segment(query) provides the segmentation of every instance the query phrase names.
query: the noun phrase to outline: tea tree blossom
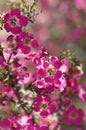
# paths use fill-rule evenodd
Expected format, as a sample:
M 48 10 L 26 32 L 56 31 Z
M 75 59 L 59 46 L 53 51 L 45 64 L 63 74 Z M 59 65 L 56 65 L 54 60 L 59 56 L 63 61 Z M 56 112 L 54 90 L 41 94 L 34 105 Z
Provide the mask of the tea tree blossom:
M 83 113 L 82 109 L 78 109 L 73 105 L 71 105 L 68 109 L 64 111 L 63 117 L 66 119 L 68 124 L 72 124 L 79 125 L 83 122 L 84 113 Z
M 51 86 L 53 85 L 54 86 L 60 90 L 63 91 L 66 85 L 66 81 L 64 76 L 64 72 L 61 71 L 64 69 L 61 68 L 63 64 L 62 63 L 58 58 L 54 57 L 49 57 L 51 58 L 45 61 L 45 59 L 41 60 L 41 64 L 39 65 L 37 65 L 37 74 L 39 78 L 39 79 L 36 84 L 37 87 L 40 88 L 45 88 L 43 87 L 48 85 L 47 84 Z
M 34 105 L 34 107 L 35 111 L 40 112 L 40 115 L 44 117 L 48 116 L 50 114 L 54 114 L 52 113 L 56 112 L 56 108 L 54 104 L 53 102 L 52 104 L 52 99 L 50 97 L 38 96 L 36 99 L 36 101 Z
M 17 36 L 16 40 L 17 46 L 21 49 L 24 54 L 28 54 L 31 50 L 31 47 L 36 49 L 37 48 L 39 47 L 39 43 L 38 40 L 34 39 L 33 35 L 25 32 L 22 32 L 18 35 L 20 36 Z
M 22 31 L 22 27 L 27 25 L 28 21 L 28 19 L 24 14 L 23 16 L 18 8 L 16 8 L 8 12 L 4 15 L 4 28 L 5 28 L 7 32 L 12 32 L 14 34 L 18 34 Z

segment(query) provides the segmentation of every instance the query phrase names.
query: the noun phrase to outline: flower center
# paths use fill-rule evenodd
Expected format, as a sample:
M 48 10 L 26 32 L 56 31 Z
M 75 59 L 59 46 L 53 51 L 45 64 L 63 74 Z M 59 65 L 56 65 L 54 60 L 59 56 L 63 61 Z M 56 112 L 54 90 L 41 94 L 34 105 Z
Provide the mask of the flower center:
M 54 70 L 52 69 L 48 69 L 48 71 L 46 71 L 50 74 L 48 75 L 53 75 L 54 74 Z
M 26 38 L 24 43 L 27 45 L 30 43 L 30 40 Z
M 47 104 L 46 103 L 42 103 L 44 104 L 41 104 L 41 108 L 46 109 L 47 108 Z
M 69 115 L 73 118 L 76 118 L 77 116 L 78 115 L 74 112 L 73 112 Z
M 16 18 L 12 18 L 11 20 L 10 18 L 10 23 L 12 26 L 16 26 L 17 24 L 17 19 Z

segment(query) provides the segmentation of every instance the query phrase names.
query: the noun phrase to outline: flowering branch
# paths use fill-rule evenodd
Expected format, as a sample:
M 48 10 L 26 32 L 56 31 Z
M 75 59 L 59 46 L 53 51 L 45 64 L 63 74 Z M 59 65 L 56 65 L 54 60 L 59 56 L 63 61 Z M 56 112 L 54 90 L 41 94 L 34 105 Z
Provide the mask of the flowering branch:
M 0 90 L 1 98 L 0 103 L 5 105 L 8 109 L 9 113 L 9 117 L 0 120 L 0 128 L 4 128 L 12 130 L 14 129 L 19 130 L 54 130 L 61 129 L 67 125 L 81 126 L 84 122 L 84 114 L 83 110 L 78 108 L 73 104 L 72 97 L 77 96 L 82 101 L 86 102 L 86 92 L 85 88 L 82 83 L 78 80 L 81 79 L 83 74 L 81 62 L 75 58 L 70 51 L 65 51 L 63 56 L 52 56 L 48 54 L 44 48 L 40 44 L 38 40 L 34 38 L 33 34 L 26 31 L 24 29 L 28 24 L 31 19 L 28 19 L 35 15 L 34 9 L 34 5 L 37 3 L 34 0 L 34 4 L 31 6 L 29 14 L 28 11 L 28 2 L 22 0 L 23 4 L 22 6 L 16 7 L 7 12 L 3 16 L 4 21 L 2 25 L 6 31 L 11 33 L 7 38 L 5 46 L 1 42 L 0 55 Z M 16 116 L 10 111 L 9 107 L 11 107 L 11 101 L 14 106 L 13 110 L 15 111 L 15 107 L 20 108 L 18 107 L 22 108 L 16 112 L 17 116 Z M 8 49 L 10 54 L 8 58 Z M 22 109 L 24 112 L 23 114 Z

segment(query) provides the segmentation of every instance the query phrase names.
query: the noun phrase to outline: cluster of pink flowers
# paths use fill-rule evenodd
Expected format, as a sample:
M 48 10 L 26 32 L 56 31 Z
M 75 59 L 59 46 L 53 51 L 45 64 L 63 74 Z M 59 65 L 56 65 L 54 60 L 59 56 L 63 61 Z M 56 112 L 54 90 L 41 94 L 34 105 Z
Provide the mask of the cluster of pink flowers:
M 6 117 L 0 116 L 0 129 L 13 130 L 55 130 L 59 129 L 61 130 L 65 129 L 65 125 L 69 125 L 73 124 L 78 130 L 84 122 L 84 112 L 81 108 L 79 109 L 73 104 L 72 100 L 72 96 L 78 96 L 81 100 L 86 102 L 86 91 L 85 86 L 78 82 L 79 79 L 82 78 L 82 74 L 83 74 L 80 62 L 72 57 L 67 60 L 66 55 L 62 56 L 52 56 L 48 54 L 44 47 L 41 47 L 39 42 L 32 34 L 25 31 L 25 28 L 29 22 L 29 18 L 24 13 L 21 9 L 15 8 L 8 12 L 3 16 L 3 24 L 6 31 L 11 33 L 6 39 L 5 45 L 1 42 L 0 49 L 0 110 L 4 115 L 4 110 L 6 113 Z

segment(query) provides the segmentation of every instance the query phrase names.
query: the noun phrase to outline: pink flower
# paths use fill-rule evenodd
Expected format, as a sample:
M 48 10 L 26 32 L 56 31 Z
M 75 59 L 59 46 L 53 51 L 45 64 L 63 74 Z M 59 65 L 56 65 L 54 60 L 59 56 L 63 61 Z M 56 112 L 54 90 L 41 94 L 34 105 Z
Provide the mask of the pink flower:
M 78 84 L 76 79 L 71 77 L 69 80 L 69 81 L 71 88 L 74 92 L 78 92 Z
M 69 69 L 69 67 L 68 62 L 65 58 L 61 60 L 62 65 L 61 66 L 60 70 L 63 72 L 67 73 Z
M 17 52 L 18 47 L 15 41 L 16 37 L 17 36 L 11 35 L 9 35 L 6 40 L 7 40 L 7 44 L 6 42 L 4 49 L 6 49 L 7 50 L 8 48 L 8 53 L 11 53 L 13 50 L 13 52 Z M 7 54 L 6 55 L 7 57 Z M 6 57 L 6 59 L 7 59 L 7 58 Z
M 17 116 L 17 121 L 18 119 L 19 125 L 20 123 L 22 128 L 27 128 L 24 130 L 27 130 L 29 125 L 29 127 L 32 126 L 32 121 L 33 117 L 31 113 L 30 115 L 21 115 Z
M 18 79 L 18 83 L 22 85 L 23 83 L 23 85 L 26 84 L 27 84 L 28 79 L 29 81 L 30 76 L 27 70 L 27 67 L 17 66 L 19 67 L 15 66 L 14 67 L 15 74 L 17 81 Z
M 6 13 L 4 16 L 4 28 L 5 28 L 7 32 L 12 32 L 14 34 L 19 34 L 21 31 L 23 26 L 26 26 L 28 22 L 28 18 L 24 15 L 21 15 L 21 13 L 19 9 L 17 8 L 16 8 L 12 10 L 11 11 Z
M 9 130 L 16 130 L 14 129 L 19 130 L 21 130 L 21 127 L 19 123 L 15 120 L 13 120 L 9 118 L 10 119 L 4 119 L 1 121 L 0 122 L 0 130 L 3 130 L 1 129 L 6 130 L 4 129 Z
M 2 128 L 6 129 L 10 129 L 11 125 L 9 119 L 5 119 L 1 121 L 0 122 L 0 129 L 4 129 Z
M 44 117 L 46 117 L 50 114 L 54 114 L 52 113 L 56 112 L 56 108 L 51 98 L 49 97 L 41 96 L 37 96 L 36 100 L 34 104 L 34 109 L 36 112 L 40 112 L 40 115 Z
M 86 86 L 84 84 L 80 83 L 78 86 L 78 95 L 81 100 L 85 102 L 86 102 Z
M 77 125 L 81 125 L 83 121 L 84 113 L 82 109 L 78 109 L 73 105 L 71 105 L 68 109 L 64 111 L 63 116 L 67 121 L 68 124 L 70 125 L 74 124 Z
M 39 47 L 39 43 L 38 40 L 34 39 L 32 34 L 24 32 L 20 33 L 19 36 L 17 36 L 16 41 L 16 42 L 18 46 L 22 51 L 24 54 L 28 54 L 31 50 L 31 47 L 35 49 Z
M 53 91 L 53 87 L 56 88 L 57 88 L 61 91 L 63 91 L 66 86 L 66 80 L 64 76 L 64 71 L 65 73 L 64 67 L 62 66 L 63 64 L 66 68 L 66 64 L 62 63 L 61 62 L 57 57 L 53 57 L 53 56 L 48 59 L 44 58 L 41 58 L 41 64 L 36 64 L 37 70 L 38 79 L 37 79 L 35 83 L 37 88 L 43 88 L 49 90 L 51 90 L 51 86 L 52 87 L 52 91 L 51 92 Z M 48 86 L 48 89 L 47 88 Z M 50 86 L 50 89 L 49 88 Z

